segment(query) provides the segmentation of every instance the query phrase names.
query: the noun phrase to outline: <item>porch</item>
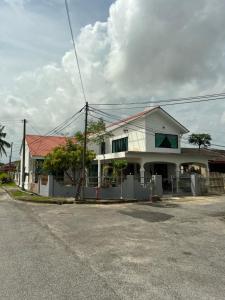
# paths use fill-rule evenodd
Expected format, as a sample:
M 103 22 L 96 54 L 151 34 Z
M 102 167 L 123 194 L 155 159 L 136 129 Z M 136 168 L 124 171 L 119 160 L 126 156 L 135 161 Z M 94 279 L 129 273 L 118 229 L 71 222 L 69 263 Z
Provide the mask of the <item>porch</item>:
M 95 184 L 101 187 L 103 178 L 111 176 L 112 165 L 112 161 L 116 159 L 118 160 L 122 159 L 127 161 L 127 167 L 122 170 L 122 176 L 133 175 L 140 182 L 143 187 L 150 182 L 153 176 L 160 175 L 162 182 L 162 194 L 185 193 L 191 192 L 191 185 L 190 180 L 191 174 L 198 174 L 206 178 L 209 174 L 208 163 L 208 159 L 207 155 L 203 156 L 199 153 L 190 155 L 182 153 L 178 154 L 170 154 L 138 152 L 123 152 L 119 153 L 108 154 L 103 157 L 98 156 L 92 168 L 92 170 L 89 174 L 90 177 L 95 177 L 98 182 Z M 105 174 L 106 165 L 109 171 Z

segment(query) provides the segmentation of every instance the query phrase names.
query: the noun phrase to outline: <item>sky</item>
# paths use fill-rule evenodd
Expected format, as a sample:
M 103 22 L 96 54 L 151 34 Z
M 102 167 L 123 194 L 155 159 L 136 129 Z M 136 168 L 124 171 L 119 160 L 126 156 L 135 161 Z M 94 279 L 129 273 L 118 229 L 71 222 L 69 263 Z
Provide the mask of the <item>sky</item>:
M 89 103 L 116 103 L 152 101 L 225 92 L 225 2 L 220 0 L 112 0 L 69 0 L 70 15 L 86 94 Z M 63 0 L 0 0 L 0 124 L 4 125 L 8 142 L 14 142 L 13 159 L 18 158 L 18 151 L 21 143 L 22 127 L 21 119 L 28 119 L 27 133 L 44 134 L 72 115 L 84 105 L 67 19 Z M 205 132 L 210 133 L 215 144 L 225 145 L 225 100 L 218 101 L 165 107 L 166 110 L 192 132 Z M 130 108 L 112 112 L 120 117 L 138 111 Z M 76 131 L 82 122 L 78 121 L 70 130 Z M 1 161 L 9 158 L 0 158 Z

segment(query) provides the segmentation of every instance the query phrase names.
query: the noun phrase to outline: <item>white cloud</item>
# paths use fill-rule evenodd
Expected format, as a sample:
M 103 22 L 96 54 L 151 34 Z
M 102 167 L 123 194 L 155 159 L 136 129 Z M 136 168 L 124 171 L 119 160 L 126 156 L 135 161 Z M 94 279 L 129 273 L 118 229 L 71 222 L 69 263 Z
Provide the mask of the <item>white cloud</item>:
M 108 21 L 104 23 L 100 22 L 82 28 L 76 40 L 78 53 L 87 97 L 90 102 L 116 102 L 136 100 L 137 101 L 160 97 L 167 98 L 221 92 L 225 90 L 225 30 L 225 2 L 218 0 L 181 1 L 177 0 L 117 0 L 110 8 Z M 32 71 L 21 74 L 15 82 L 14 88 L 1 95 L 1 116 L 16 116 L 20 118 L 26 117 L 33 120 L 45 132 L 69 116 L 83 105 L 83 101 L 77 69 L 75 65 L 74 53 L 70 49 L 62 58 L 61 63 L 50 64 Z M 220 102 L 218 104 L 205 102 L 205 104 L 181 106 L 170 108 L 168 110 L 189 128 L 196 131 L 211 131 L 219 143 L 225 143 L 217 129 L 224 121 L 225 105 Z

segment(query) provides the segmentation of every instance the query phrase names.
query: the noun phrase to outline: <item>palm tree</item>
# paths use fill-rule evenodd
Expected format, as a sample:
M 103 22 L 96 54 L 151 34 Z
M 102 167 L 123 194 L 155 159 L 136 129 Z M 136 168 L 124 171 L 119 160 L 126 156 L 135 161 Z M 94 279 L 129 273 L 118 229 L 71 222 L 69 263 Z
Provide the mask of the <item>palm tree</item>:
M 0 156 L 2 156 L 3 152 L 7 157 L 7 154 L 5 148 L 10 148 L 10 144 L 6 141 L 3 139 L 6 137 L 6 133 L 4 132 L 3 131 L 5 127 L 0 125 Z
M 200 134 L 192 134 L 188 137 L 188 141 L 190 144 L 197 145 L 199 149 L 200 149 L 202 145 L 205 149 L 206 148 L 211 145 L 211 136 L 209 134 L 204 133 Z

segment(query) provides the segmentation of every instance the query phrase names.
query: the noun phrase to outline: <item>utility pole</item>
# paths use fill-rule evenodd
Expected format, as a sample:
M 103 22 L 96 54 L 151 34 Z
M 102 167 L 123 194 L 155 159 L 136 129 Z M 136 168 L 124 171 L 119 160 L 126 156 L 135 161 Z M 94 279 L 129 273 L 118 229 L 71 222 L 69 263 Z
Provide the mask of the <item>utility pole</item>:
M 13 142 L 11 142 L 10 149 L 9 163 L 9 168 L 11 168 L 12 152 L 13 144 Z
M 22 178 L 22 190 L 24 190 L 25 176 L 25 145 L 26 129 L 26 124 L 27 120 L 25 118 L 23 121 L 23 136 L 22 151 L 22 164 L 21 168 Z
M 82 175 L 82 200 L 86 199 L 85 198 L 85 192 L 86 174 L 86 169 L 85 167 L 86 163 L 87 145 L 87 134 L 88 116 L 88 111 L 89 107 L 88 102 L 86 102 L 85 109 L 85 120 L 84 137 L 83 154 L 83 164 Z
M 13 142 L 11 142 L 10 149 L 9 163 L 9 173 L 11 177 L 11 166 L 12 154 Z

